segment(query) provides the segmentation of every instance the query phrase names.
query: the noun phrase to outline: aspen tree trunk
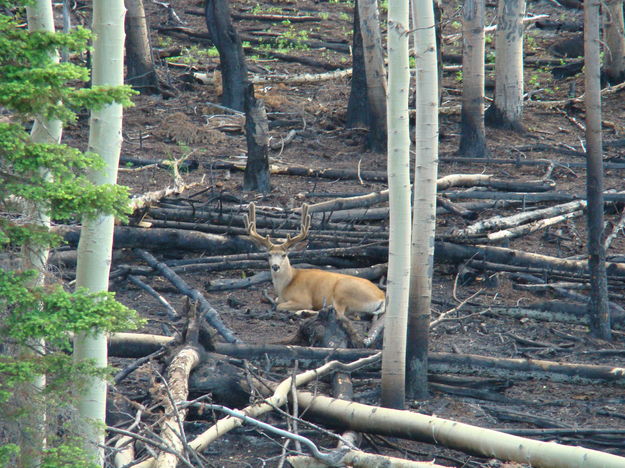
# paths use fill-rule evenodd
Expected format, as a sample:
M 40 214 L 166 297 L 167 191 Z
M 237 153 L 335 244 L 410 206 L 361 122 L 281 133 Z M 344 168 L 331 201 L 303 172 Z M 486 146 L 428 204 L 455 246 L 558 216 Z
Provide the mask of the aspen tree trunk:
M 600 14 L 600 0 L 585 0 L 584 5 L 584 17 L 585 93 L 586 121 L 587 161 L 587 210 L 589 267 L 591 283 L 589 310 L 591 318 L 591 331 L 594 335 L 606 340 L 611 339 L 611 329 L 607 290 L 607 279 L 605 265 L 605 250 L 603 244 L 604 217 L 603 177 L 600 80 L 600 34 L 599 30 Z
M 623 0 L 609 0 L 605 2 L 606 7 L 604 31 L 604 41 L 606 45 L 604 53 L 604 70 L 608 80 L 612 85 L 620 83 L 625 80 L 625 29 L 623 9 Z
M 123 84 L 124 44 L 124 23 L 125 9 L 123 0 L 94 0 L 93 5 L 93 30 L 95 35 L 93 57 L 92 80 L 93 86 L 107 85 L 118 86 Z M 84 218 L 78 249 L 78 254 L 76 286 L 85 288 L 92 292 L 106 291 L 108 287 L 108 278 L 111 264 L 114 217 L 109 215 L 100 215 L 93 218 Z M 117 172 L 121 146 L 122 104 L 114 103 L 91 113 L 89 141 L 89 151 L 99 154 L 105 162 L 103 170 L 91 172 L 90 178 L 94 184 L 116 184 Z M 100 447 L 104 442 L 104 430 L 107 381 L 93 377 L 90 381 L 77 404 L 87 442 L 86 447 L 89 454 L 102 466 L 104 453 Z M 107 339 L 105 335 L 94 330 L 93 333 L 76 335 L 74 342 L 74 356 L 76 361 L 93 360 L 97 367 L 107 367 Z
M 522 131 L 523 129 L 521 121 L 523 106 L 522 98 L 524 85 L 523 76 L 523 25 L 522 20 L 525 13 L 525 0 L 499 0 L 497 18 L 498 26 L 496 36 L 496 55 L 495 68 L 496 78 L 494 103 L 489 107 L 485 115 L 487 124 L 494 127 Z
M 465 0 L 463 10 L 463 86 L 461 120 L 461 138 L 458 152 L 460 156 L 471 157 L 485 157 L 489 155 L 485 140 L 484 111 L 484 62 L 485 40 L 484 24 L 485 6 L 485 0 Z
M 20 466 L 25 468 L 39 466 L 41 454 L 46 444 L 45 424 L 46 420 L 46 413 L 44 408 L 36 409 L 31 408 L 25 414 L 32 413 L 32 419 L 20 433 Z M 22 250 L 22 265 L 24 269 L 33 269 L 39 272 L 37 277 L 29 284 L 34 287 L 41 286 L 45 283 L 45 272 L 49 254 L 48 246 L 26 244 Z M 29 31 L 44 31 L 51 32 L 55 31 L 52 5 L 51 0 L 38 0 L 26 7 L 28 27 Z M 57 119 L 48 119 L 43 116 L 36 116 L 31 132 L 31 140 L 35 143 L 42 143 L 59 144 L 62 133 L 62 122 Z M 50 229 L 50 215 L 47 208 L 37 204 L 31 203 L 27 208 L 26 216 L 29 223 Z M 31 387 L 21 395 L 21 402 L 26 405 L 31 405 L 39 398 L 29 398 L 35 394 L 39 394 L 45 387 L 47 381 L 44 374 L 31 381 Z M 34 352 L 43 354 L 45 350 L 45 344 L 42 340 L 32 343 Z M 46 180 L 50 180 L 50 173 L 43 168 L 38 170 L 38 176 Z M 59 58 L 58 53 L 53 53 L 49 60 L 58 64 Z
M 159 92 L 158 85 L 158 80 L 155 69 L 149 37 L 147 24 L 143 0 L 125 0 L 125 6 L 127 10 L 125 31 L 127 35 L 126 44 L 127 82 L 142 94 L 155 94 Z
M 369 121 L 368 147 L 375 151 L 381 152 L 386 150 L 387 142 L 386 119 L 386 104 L 387 84 L 383 53 L 377 0 L 358 0 L 357 4 L 363 48 L 366 82 Z
M 427 363 L 433 264 L 436 215 L 437 172 L 438 158 L 438 83 L 437 54 L 433 0 L 412 0 L 413 23 L 415 48 L 416 88 L 415 147 L 415 167 L 411 256 L 407 354 L 407 391 L 409 398 L 427 398 Z
M 388 129 L 388 174 L 390 217 L 389 238 L 389 255 L 388 278 L 382 365 L 382 406 L 399 409 L 403 408 L 405 400 L 405 365 L 407 316 L 410 268 L 410 233 L 411 229 L 409 159 L 410 140 L 409 135 L 408 108 L 409 81 L 410 75 L 408 53 L 409 10 L 407 0 L 390 0 L 388 11 L 388 49 L 389 71 L 387 111 Z

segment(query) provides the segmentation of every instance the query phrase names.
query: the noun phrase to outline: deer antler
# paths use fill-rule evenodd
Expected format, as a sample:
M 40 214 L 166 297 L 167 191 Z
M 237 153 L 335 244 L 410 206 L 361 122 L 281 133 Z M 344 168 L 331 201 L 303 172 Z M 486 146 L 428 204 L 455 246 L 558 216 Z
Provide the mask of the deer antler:
M 253 202 L 249 204 L 249 215 L 244 215 L 244 221 L 247 232 L 254 242 L 268 249 L 275 247 L 275 246 L 270 240 L 269 236 L 262 236 L 257 233 L 256 226 L 256 218 L 255 205 Z
M 294 245 L 306 239 L 308 235 L 311 223 L 311 217 L 308 213 L 309 208 L 308 204 L 302 204 L 302 213 L 300 233 L 293 238 L 289 235 L 287 235 L 287 240 L 279 246 L 285 249 L 289 249 Z

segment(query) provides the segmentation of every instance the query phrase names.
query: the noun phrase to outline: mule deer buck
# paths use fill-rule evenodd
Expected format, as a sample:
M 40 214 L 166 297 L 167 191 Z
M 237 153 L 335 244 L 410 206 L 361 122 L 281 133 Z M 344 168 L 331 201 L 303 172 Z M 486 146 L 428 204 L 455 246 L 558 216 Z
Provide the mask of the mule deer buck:
M 376 315 L 384 312 L 385 300 L 384 292 L 369 280 L 348 275 L 317 269 L 298 269 L 291 266 L 288 256 L 289 250 L 302 245 L 308 235 L 311 219 L 308 213 L 308 205 L 303 204 L 300 233 L 293 237 L 288 235 L 286 241 L 280 244 L 274 244 L 268 236 L 262 236 L 257 233 L 255 206 L 253 202 L 249 204 L 249 214 L 244 218 L 247 231 L 253 242 L 268 251 L 270 270 L 273 284 L 278 296 L 277 309 L 295 312 L 303 310 L 319 310 L 328 305 L 332 305 L 341 319 L 347 314 L 355 316 L 362 314 Z

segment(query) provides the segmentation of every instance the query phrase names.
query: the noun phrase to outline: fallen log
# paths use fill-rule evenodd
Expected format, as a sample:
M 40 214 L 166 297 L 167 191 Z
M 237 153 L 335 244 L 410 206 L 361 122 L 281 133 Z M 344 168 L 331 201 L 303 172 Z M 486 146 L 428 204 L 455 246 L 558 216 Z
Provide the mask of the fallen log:
M 581 217 L 584 212 L 580 210 L 569 213 L 567 213 L 549 218 L 546 218 L 534 221 L 527 224 L 487 234 L 488 241 L 497 242 L 504 240 L 508 240 L 526 235 L 573 218 Z
M 134 253 L 145 261 L 153 268 L 159 272 L 173 284 L 179 291 L 195 301 L 199 303 L 199 311 L 209 324 L 218 331 L 226 341 L 233 343 L 241 342 L 234 334 L 222 321 L 218 313 L 198 290 L 190 287 L 187 283 L 162 262 L 158 262 L 151 254 L 141 249 L 134 249 Z
M 209 254 L 221 254 L 251 252 L 257 251 L 254 245 L 250 240 L 239 237 L 234 237 L 184 230 L 152 228 L 137 228 L 125 226 L 115 226 L 113 243 L 115 249 L 151 246 L 149 247 L 156 250 L 172 249 L 177 250 L 203 251 Z M 80 226 L 56 226 L 52 231 L 62 236 L 66 243 L 76 247 L 80 236 Z
M 376 227 L 375 230 L 372 228 L 362 229 L 356 232 L 352 232 L 345 230 L 339 230 L 325 229 L 326 225 L 323 229 L 318 229 L 314 232 L 310 232 L 309 237 L 311 243 L 318 242 L 349 242 L 353 243 L 362 242 L 365 237 L 371 242 L 378 240 L 382 241 L 388 239 L 388 234 Z M 189 230 L 217 234 L 227 234 L 233 236 L 247 236 L 247 229 L 240 227 L 236 227 L 229 225 L 211 224 L 203 221 L 193 222 L 155 219 L 149 220 L 153 228 L 167 228 Z M 296 235 L 300 229 L 281 229 L 282 235 Z
M 338 370 L 351 371 L 379 360 L 380 354 L 369 356 L 349 364 L 344 364 L 337 361 L 332 361 L 318 368 L 288 378 L 276 385 L 272 395 L 259 403 L 248 406 L 240 412 L 245 415 L 256 417 L 283 406 L 287 403 L 289 394 L 293 387 L 304 385 L 322 376 Z M 208 445 L 222 435 L 243 424 L 243 420 L 231 417 L 226 417 L 221 419 L 207 430 L 200 434 L 188 444 L 191 449 L 199 451 L 206 449 Z M 151 458 L 134 465 L 138 468 L 150 468 L 154 466 L 155 459 Z
M 308 415 L 321 419 L 327 424 L 342 428 L 428 442 L 488 457 L 528 464 L 538 468 L 622 468 L 625 464 L 625 458 L 602 452 L 581 447 L 573 447 L 528 439 L 458 422 L 411 412 L 384 408 L 339 400 L 306 392 L 297 391 L 298 405 L 307 408 Z
M 586 201 L 582 200 L 578 200 L 564 204 L 554 206 L 547 208 L 524 212 L 509 216 L 497 216 L 479 221 L 463 229 L 453 229 L 450 234 L 458 236 L 474 236 L 492 229 L 503 229 L 513 227 L 535 220 L 572 212 L 586 208 Z
M 481 245 L 473 246 L 437 241 L 435 245 L 435 257 L 438 262 L 459 263 L 469 259 L 477 261 L 482 260 L 490 262 L 515 266 L 541 268 L 551 271 L 563 271 L 568 272 L 573 276 L 581 274 L 588 274 L 587 261 L 570 260 L 500 247 Z M 606 262 L 607 275 L 617 277 L 625 277 L 625 264 L 612 262 Z
M 625 368 L 616 366 L 561 363 L 550 361 L 527 359 L 497 358 L 469 354 L 463 355 L 447 353 L 429 353 L 429 371 L 438 374 L 454 373 L 521 380 L 534 379 L 583 384 L 608 383 L 625 387 Z M 276 345 L 245 345 L 222 343 L 215 343 L 215 352 L 242 359 L 256 360 L 269 358 L 275 364 L 289 365 L 296 359 L 303 366 L 329 358 L 348 361 L 372 355 L 378 351 L 366 349 L 337 349 Z M 173 338 L 154 335 L 141 335 L 125 333 L 111 334 L 109 342 L 109 355 L 119 357 L 138 357 L 155 351 L 171 342 Z
M 434 464 L 434 462 L 423 462 L 407 460 L 389 456 L 367 453 L 356 450 L 352 450 L 344 454 L 340 461 L 343 466 L 347 466 L 355 468 L 370 468 L 374 467 L 395 468 L 446 468 L 442 465 Z M 298 455 L 285 458 L 293 468 L 324 468 L 332 466 L 319 461 L 313 457 Z
M 151 207 L 149 210 L 149 215 L 154 218 L 167 220 L 204 222 L 240 228 L 244 227 L 244 223 L 243 218 L 245 211 L 239 207 L 228 210 L 206 210 L 186 208 L 175 208 Z M 257 218 L 259 228 L 285 230 L 283 229 L 298 230 L 300 227 L 300 221 L 295 218 L 290 219 L 285 216 L 270 216 L 266 213 L 258 213 Z M 367 232 L 372 230 L 371 227 L 349 223 L 333 223 L 326 221 L 321 221 L 317 218 L 312 220 L 311 227 L 314 230 L 322 230 L 327 229 L 357 231 Z
M 159 395 L 158 402 L 163 409 L 163 416 L 160 422 L 160 436 L 164 444 L 168 446 L 172 452 L 161 451 L 156 458 L 156 466 L 160 468 L 176 468 L 179 458 L 173 453 L 182 453 L 186 446 L 186 436 L 183 431 L 183 424 L 188 410 L 184 408 L 178 409 L 177 405 L 181 402 L 187 400 L 189 392 L 189 376 L 200 361 L 200 354 L 197 347 L 197 342 L 199 326 L 197 322 L 196 306 L 191 306 L 189 315 L 190 319 L 185 344 L 175 355 L 167 368 L 166 383 L 161 383 L 159 388 L 154 389 L 156 394 Z
M 555 164 L 559 167 L 568 168 L 573 168 L 586 169 L 586 162 L 573 162 L 569 161 L 556 163 L 547 159 L 534 160 L 526 159 L 513 159 L 467 158 L 459 157 L 445 156 L 439 158 L 439 162 L 458 164 L 485 164 L 487 167 L 493 165 L 511 165 L 519 167 L 522 166 L 547 166 Z M 621 170 L 625 170 L 625 163 L 619 163 L 604 161 L 604 169 Z M 536 151 L 553 151 L 554 149 L 544 145 L 534 145 Z M 579 155 L 584 156 L 583 152 L 574 152 Z M 609 144 L 611 142 L 604 142 L 604 147 Z M 526 151 L 530 151 L 528 148 Z
M 551 181 L 518 181 L 498 179 L 491 175 L 475 174 L 452 174 L 438 179 L 437 184 L 437 191 L 446 190 L 452 187 L 488 187 L 499 190 L 522 192 L 546 192 L 555 189 L 555 182 Z

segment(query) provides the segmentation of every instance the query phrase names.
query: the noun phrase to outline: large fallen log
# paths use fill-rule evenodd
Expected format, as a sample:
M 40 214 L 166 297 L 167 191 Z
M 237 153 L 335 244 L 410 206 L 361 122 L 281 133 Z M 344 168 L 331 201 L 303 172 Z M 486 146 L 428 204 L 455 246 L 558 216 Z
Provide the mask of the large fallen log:
M 459 263 L 469 259 L 479 260 L 516 266 L 539 268 L 551 271 L 556 270 L 568 272 L 573 276 L 577 274 L 588 274 L 587 262 L 579 260 L 570 260 L 500 247 L 481 245 L 474 246 L 470 245 L 462 245 L 438 241 L 435 245 L 435 259 L 440 262 L 447 263 Z M 625 277 L 625 263 L 606 262 L 607 275 L 618 277 Z
M 347 365 L 334 360 L 316 369 L 307 371 L 287 379 L 276 385 L 273 395 L 258 403 L 245 408 L 240 412 L 248 416 L 256 417 L 285 405 L 288 400 L 288 394 L 291 393 L 293 387 L 304 385 L 322 376 L 337 370 L 349 371 L 358 369 L 379 359 L 379 355 L 375 356 L 369 356 Z M 240 426 L 244 423 L 241 419 L 226 417 L 219 420 L 207 430 L 200 434 L 188 444 L 191 449 L 199 451 L 206 449 L 209 444 L 224 434 L 235 428 Z M 154 466 L 154 459 L 150 458 L 136 465 L 137 468 L 150 468 Z
M 528 464 L 533 467 L 554 468 L 622 468 L 625 464 L 625 459 L 611 454 L 585 448 L 567 446 L 528 439 L 458 422 L 421 414 L 372 406 L 315 395 L 311 393 L 298 391 L 297 396 L 299 406 L 307 408 L 307 414 L 336 427 L 428 442 L 488 457 Z
M 162 250 L 166 249 L 203 251 L 209 254 L 222 254 L 250 252 L 256 252 L 254 244 L 244 238 L 219 235 L 185 230 L 153 228 L 149 229 L 124 226 L 115 226 L 113 243 L 115 249 L 136 247 L 143 248 L 147 246 L 155 250 Z M 80 236 L 80 226 L 56 226 L 53 231 L 62 236 L 67 243 L 73 246 L 77 246 Z
M 199 328 L 197 320 L 196 307 L 192 305 L 190 315 L 190 323 L 185 346 L 178 351 L 171 361 L 167 369 L 166 382 L 158 383 L 158 389 L 152 389 L 159 397 L 159 406 L 163 407 L 164 414 L 160 421 L 160 437 L 172 452 L 161 451 L 156 458 L 156 467 L 161 468 L 175 468 L 178 464 L 178 453 L 182 453 L 185 448 L 186 437 L 183 431 L 183 425 L 188 409 L 176 407 L 179 403 L 187 400 L 189 391 L 188 379 L 191 372 L 200 361 L 200 354 L 197 344 L 197 336 Z
M 616 366 L 561 363 L 550 361 L 526 359 L 496 358 L 469 354 L 463 355 L 447 353 L 429 353 L 429 370 L 433 373 L 446 373 L 477 374 L 489 377 L 515 379 L 519 380 L 534 379 L 584 384 L 606 382 L 620 386 L 625 386 L 625 368 Z M 276 364 L 289 365 L 297 359 L 302 367 L 329 358 L 347 361 L 372 355 L 376 350 L 360 349 L 338 349 L 277 345 L 244 345 L 221 343 L 215 343 L 215 352 L 238 358 L 251 360 L 268 358 Z M 109 342 L 109 355 L 120 357 L 141 357 L 157 350 L 171 342 L 173 338 L 154 335 L 143 335 L 124 333 L 111 334 Z
M 475 236 L 489 230 L 495 229 L 499 230 L 518 226 L 527 222 L 550 217 L 579 210 L 586 207 L 586 201 L 579 200 L 542 209 L 524 212 L 509 216 L 497 216 L 479 221 L 463 229 L 454 229 L 450 233 L 457 236 Z

